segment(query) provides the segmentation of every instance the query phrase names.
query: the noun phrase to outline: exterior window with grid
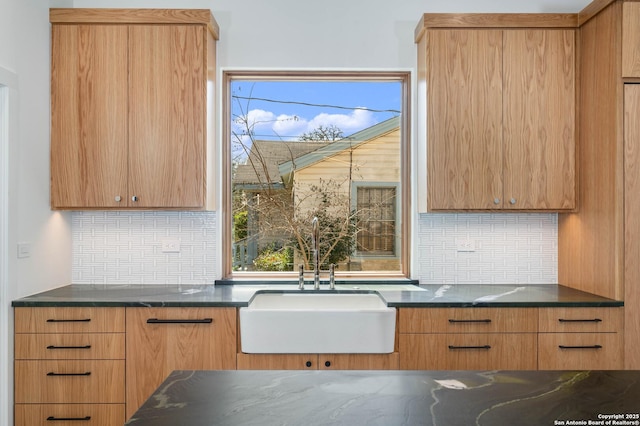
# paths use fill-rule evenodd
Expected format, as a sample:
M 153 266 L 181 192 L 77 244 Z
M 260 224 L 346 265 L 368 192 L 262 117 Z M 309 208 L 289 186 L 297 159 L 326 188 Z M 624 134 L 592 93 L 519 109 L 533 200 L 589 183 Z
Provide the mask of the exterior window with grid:
M 356 195 L 358 232 L 357 231 L 357 253 L 363 255 L 395 255 L 396 225 L 396 187 L 380 187 L 358 186 Z

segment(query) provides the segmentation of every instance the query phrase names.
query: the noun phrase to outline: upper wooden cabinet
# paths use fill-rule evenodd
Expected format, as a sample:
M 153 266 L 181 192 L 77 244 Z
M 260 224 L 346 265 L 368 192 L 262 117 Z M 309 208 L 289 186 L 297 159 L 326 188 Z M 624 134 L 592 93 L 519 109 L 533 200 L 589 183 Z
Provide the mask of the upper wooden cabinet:
M 575 15 L 516 15 L 512 23 L 510 15 L 455 15 L 425 14 L 417 30 L 419 87 L 425 88 L 418 96 L 426 96 L 427 132 L 427 202 L 429 210 L 575 210 L 575 160 L 576 80 Z M 545 25 L 553 28 L 530 28 Z M 506 26 L 523 28 L 501 29 Z
M 214 209 L 214 169 L 213 92 L 215 84 L 215 44 L 218 32 L 217 26 L 209 10 L 52 9 L 49 14 L 52 26 L 51 99 L 51 206 L 55 209 L 112 208 L 135 208 Z
M 624 2 L 623 7 L 622 38 L 622 69 L 623 77 L 640 77 L 640 2 Z

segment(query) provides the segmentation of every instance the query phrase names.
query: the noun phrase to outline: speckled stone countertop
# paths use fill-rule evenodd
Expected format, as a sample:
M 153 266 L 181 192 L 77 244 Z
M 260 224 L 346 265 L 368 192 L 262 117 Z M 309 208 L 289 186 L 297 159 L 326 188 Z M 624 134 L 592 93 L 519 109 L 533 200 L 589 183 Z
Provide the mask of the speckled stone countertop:
M 640 371 L 361 371 L 174 371 L 126 423 L 131 426 L 288 425 L 395 425 L 516 425 L 520 426 L 567 425 L 640 425 Z
M 378 291 L 390 307 L 610 307 L 623 306 L 623 302 L 605 298 L 559 285 L 419 285 L 386 283 L 368 284 L 349 282 L 336 282 L 336 292 L 357 290 L 362 291 Z M 213 307 L 245 307 L 257 291 L 299 291 L 296 284 L 268 284 L 245 283 L 234 285 L 223 284 L 211 285 L 93 285 L 76 284 L 61 287 L 12 301 L 13 307 L 54 306 L 114 306 L 137 307 L 151 306 L 186 307 L 208 306 Z M 328 285 L 321 285 L 321 292 L 329 292 Z M 312 287 L 308 284 L 303 292 L 313 292 Z

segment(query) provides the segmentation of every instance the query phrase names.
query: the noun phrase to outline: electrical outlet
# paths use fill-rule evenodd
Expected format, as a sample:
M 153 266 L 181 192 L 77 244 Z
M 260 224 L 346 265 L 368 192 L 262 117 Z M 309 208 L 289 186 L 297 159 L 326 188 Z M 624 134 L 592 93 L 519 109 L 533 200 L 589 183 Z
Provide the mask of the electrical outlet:
M 165 239 L 167 240 L 162 240 L 162 246 L 161 251 L 164 253 L 176 253 L 180 252 L 180 244 L 181 244 L 180 240 L 172 239 Z
M 475 252 L 476 248 L 475 247 L 475 241 L 470 239 L 464 238 L 460 238 L 462 239 L 456 239 L 456 248 L 457 252 Z

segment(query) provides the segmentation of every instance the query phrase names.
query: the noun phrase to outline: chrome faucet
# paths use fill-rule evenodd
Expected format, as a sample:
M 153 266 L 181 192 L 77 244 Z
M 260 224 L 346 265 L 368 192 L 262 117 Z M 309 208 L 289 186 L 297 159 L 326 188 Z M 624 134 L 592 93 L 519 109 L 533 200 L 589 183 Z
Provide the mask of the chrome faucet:
M 312 244 L 313 248 L 314 278 L 314 290 L 319 290 L 320 286 L 320 271 L 319 226 L 318 218 L 314 217 L 312 221 Z M 335 289 L 335 265 L 330 263 L 329 272 L 329 289 Z M 298 287 L 300 290 L 304 290 L 304 264 L 299 264 Z
M 320 282 L 320 270 L 319 239 L 319 222 L 317 217 L 312 218 L 312 242 L 313 248 L 314 270 L 314 290 L 318 290 Z

